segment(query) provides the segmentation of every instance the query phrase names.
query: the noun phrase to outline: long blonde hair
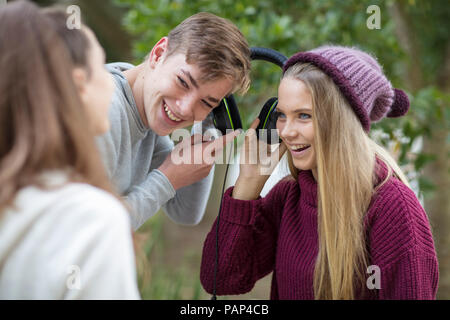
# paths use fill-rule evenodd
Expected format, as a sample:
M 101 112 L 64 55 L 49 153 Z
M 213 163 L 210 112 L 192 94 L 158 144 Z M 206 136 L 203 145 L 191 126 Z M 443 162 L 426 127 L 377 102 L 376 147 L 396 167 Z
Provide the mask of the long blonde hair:
M 314 291 L 316 299 L 354 299 L 357 289 L 365 286 L 366 271 L 369 260 L 366 248 L 366 237 L 364 227 L 364 217 L 375 191 L 394 174 L 408 186 L 406 178 L 390 154 L 371 140 L 363 128 L 359 120 L 333 81 L 319 69 L 308 63 L 297 63 L 286 71 L 284 76 L 303 81 L 311 93 L 313 105 L 313 122 L 315 133 L 314 145 L 317 162 L 318 206 L 318 237 L 319 247 L 314 276 Z M 388 166 L 388 174 L 381 183 L 376 186 L 376 156 Z M 291 155 L 288 154 L 289 167 L 293 177 L 297 179 L 298 169 L 294 167 Z

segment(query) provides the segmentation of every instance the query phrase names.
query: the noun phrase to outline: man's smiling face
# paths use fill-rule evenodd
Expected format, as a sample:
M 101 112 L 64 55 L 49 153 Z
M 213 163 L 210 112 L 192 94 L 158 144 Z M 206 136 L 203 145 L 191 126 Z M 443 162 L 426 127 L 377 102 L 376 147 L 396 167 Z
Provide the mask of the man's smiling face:
M 203 121 L 213 108 L 217 107 L 222 99 L 231 92 L 233 83 L 229 78 L 223 78 L 206 82 L 201 82 L 202 75 L 198 66 L 186 63 L 186 56 L 180 53 L 176 53 L 166 58 L 163 54 L 158 58 L 150 56 L 147 62 L 149 66 L 144 74 L 143 98 L 145 115 L 143 120 L 145 125 L 152 129 L 157 135 L 162 136 L 168 135 L 176 129 L 183 128 L 191 125 L 196 121 Z M 158 51 L 151 53 L 158 54 Z

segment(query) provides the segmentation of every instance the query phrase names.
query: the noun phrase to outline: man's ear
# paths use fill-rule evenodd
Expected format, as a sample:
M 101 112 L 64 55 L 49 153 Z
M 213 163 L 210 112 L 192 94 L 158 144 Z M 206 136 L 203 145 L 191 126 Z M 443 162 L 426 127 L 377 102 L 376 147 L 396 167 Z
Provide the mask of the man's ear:
M 152 49 L 149 55 L 148 59 L 148 63 L 149 63 L 151 68 L 155 67 L 157 63 L 164 60 L 164 58 L 167 52 L 168 46 L 168 37 L 163 37 L 158 41 Z
M 83 102 L 85 102 L 86 94 L 86 85 L 88 77 L 85 69 L 79 67 L 75 67 L 72 72 L 72 77 L 75 85 L 79 94 L 79 95 Z

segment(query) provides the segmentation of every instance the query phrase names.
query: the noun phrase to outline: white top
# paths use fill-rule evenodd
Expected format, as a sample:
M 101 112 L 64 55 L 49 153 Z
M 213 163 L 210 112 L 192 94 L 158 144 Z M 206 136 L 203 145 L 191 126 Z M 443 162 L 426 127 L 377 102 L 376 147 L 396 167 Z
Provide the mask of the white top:
M 27 187 L 19 191 L 15 200 L 15 208 L 0 212 L 0 299 L 139 299 L 131 229 L 128 213 L 118 200 L 102 190 L 84 183 L 68 183 L 64 185 L 65 177 L 61 172 L 54 172 L 43 175 L 50 186 L 57 186 L 51 190 L 43 190 L 36 187 Z

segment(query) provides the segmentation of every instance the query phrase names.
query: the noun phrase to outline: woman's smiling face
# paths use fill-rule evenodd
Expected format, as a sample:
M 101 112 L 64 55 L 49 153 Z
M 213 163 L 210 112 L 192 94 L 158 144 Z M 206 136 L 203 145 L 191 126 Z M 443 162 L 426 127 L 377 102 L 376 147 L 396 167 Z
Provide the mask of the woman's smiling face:
M 296 168 L 300 170 L 315 170 L 317 166 L 316 161 L 316 156 L 314 146 L 314 129 L 312 117 L 313 115 L 313 108 L 312 97 L 310 91 L 306 86 L 303 81 L 290 77 L 282 78 L 278 91 L 278 103 L 276 111 L 278 112 L 277 128 L 281 138 L 286 145 L 292 157 L 293 163 Z

